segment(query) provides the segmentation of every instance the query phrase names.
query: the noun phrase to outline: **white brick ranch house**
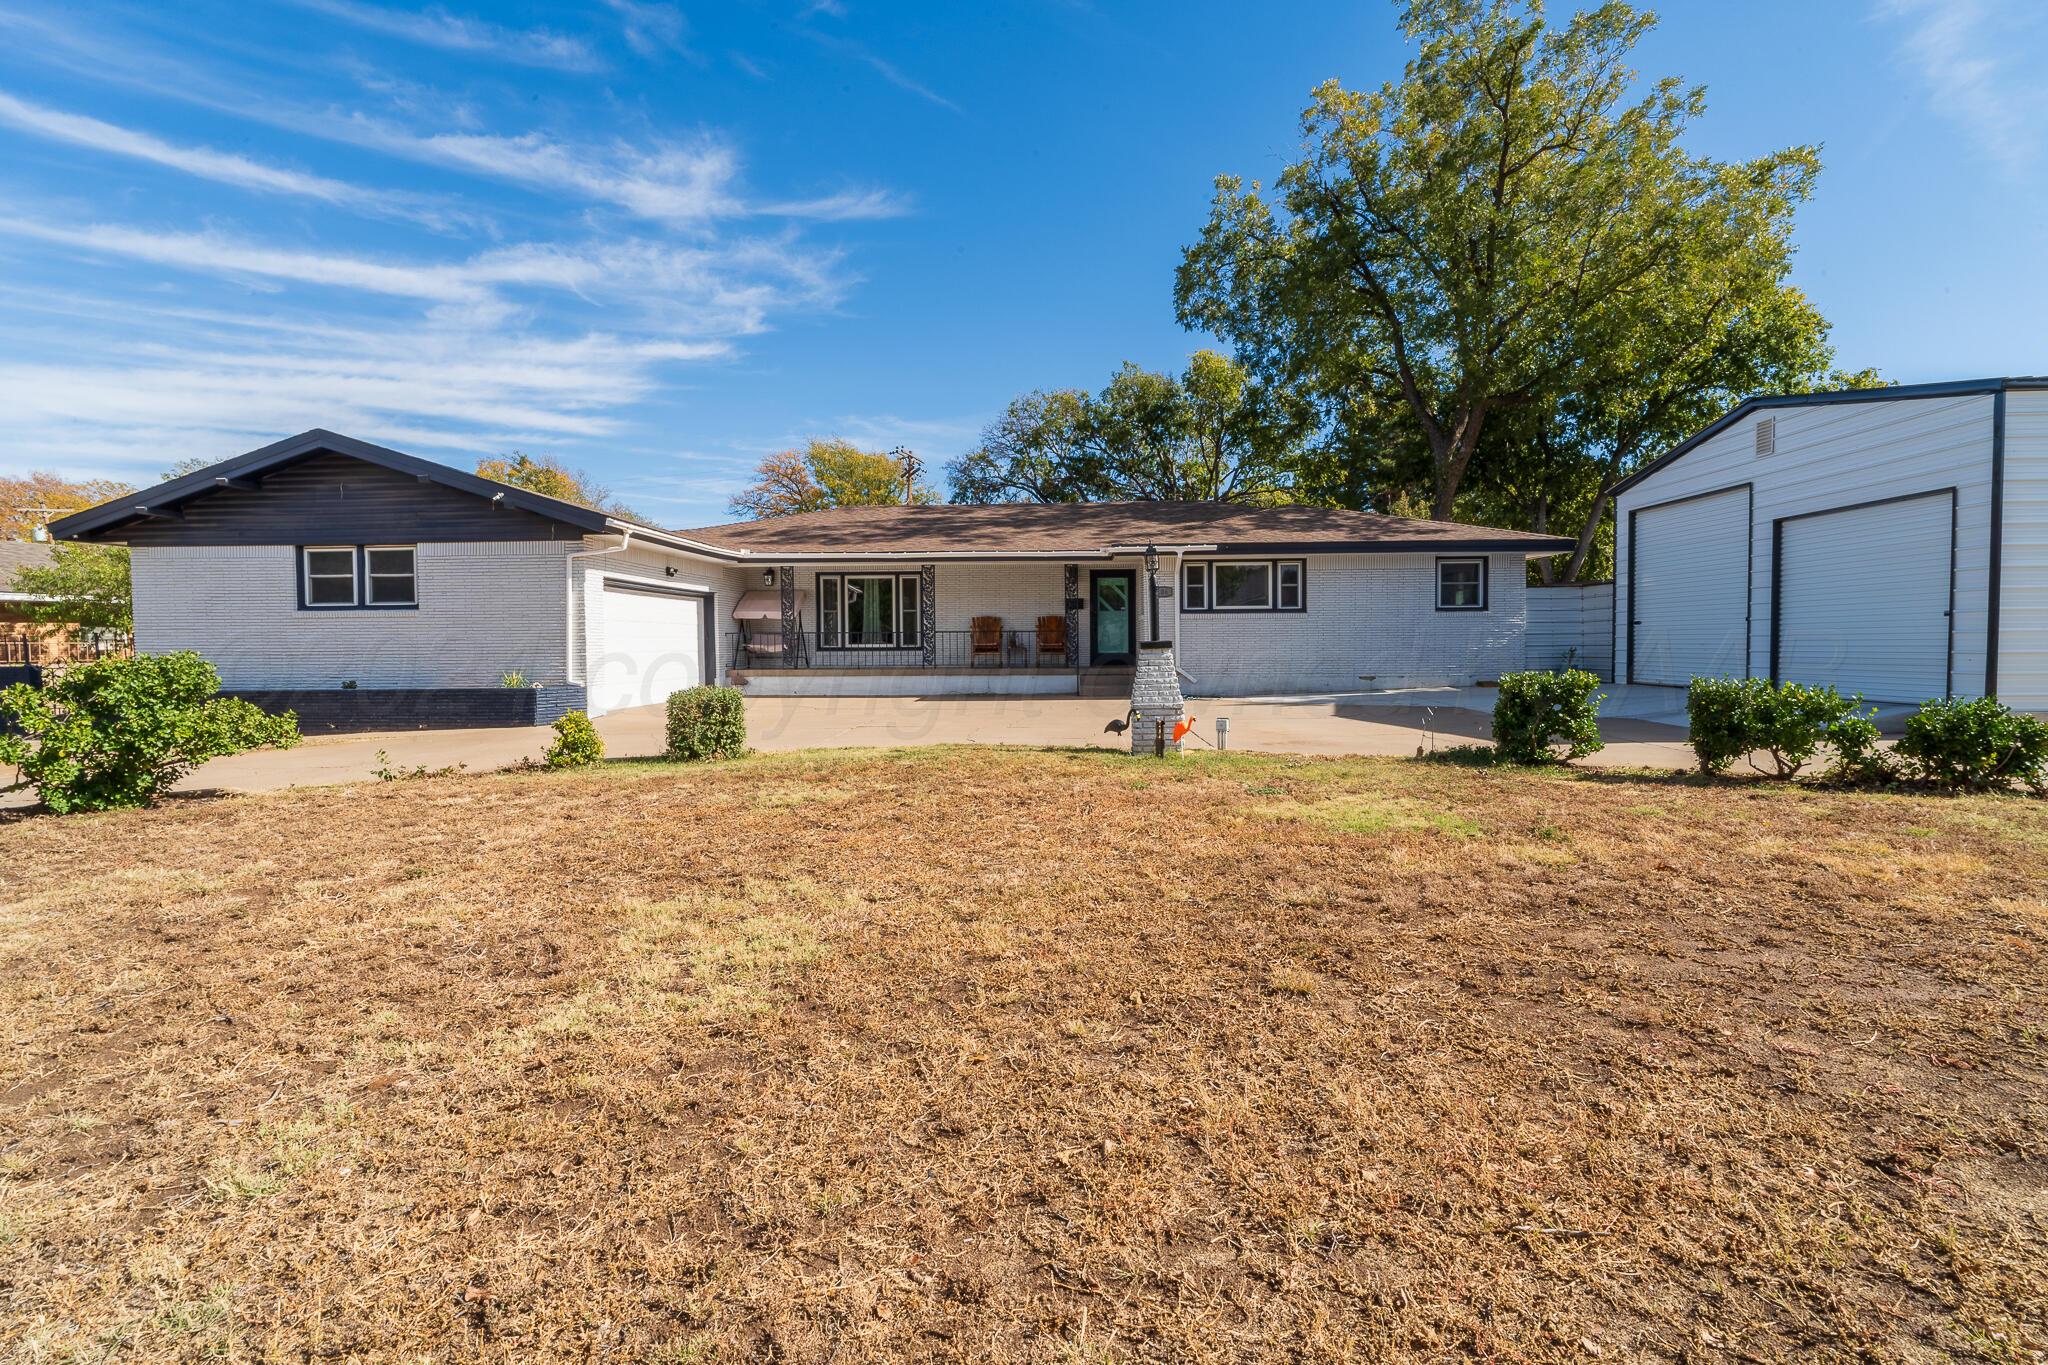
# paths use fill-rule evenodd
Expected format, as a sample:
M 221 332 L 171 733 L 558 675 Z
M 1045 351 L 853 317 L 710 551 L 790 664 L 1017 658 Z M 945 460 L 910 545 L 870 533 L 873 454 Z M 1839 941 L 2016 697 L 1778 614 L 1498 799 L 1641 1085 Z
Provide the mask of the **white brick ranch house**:
M 195 650 L 216 665 L 228 690 L 314 704 L 348 693 L 351 707 L 411 723 L 528 723 L 580 705 L 594 714 L 650 703 L 700 681 L 733 681 L 754 694 L 1075 693 L 1084 678 L 1128 669 L 1144 639 L 1172 639 L 1191 694 L 1255 695 L 1482 682 L 1524 666 L 1526 560 L 1571 547 L 1557 537 L 1332 509 L 1191 502 L 853 508 L 690 530 L 662 530 L 507 486 L 376 445 L 317 429 L 60 520 L 56 537 L 130 546 L 139 650 Z M 511 712 L 501 678 L 515 673 L 535 685 Z

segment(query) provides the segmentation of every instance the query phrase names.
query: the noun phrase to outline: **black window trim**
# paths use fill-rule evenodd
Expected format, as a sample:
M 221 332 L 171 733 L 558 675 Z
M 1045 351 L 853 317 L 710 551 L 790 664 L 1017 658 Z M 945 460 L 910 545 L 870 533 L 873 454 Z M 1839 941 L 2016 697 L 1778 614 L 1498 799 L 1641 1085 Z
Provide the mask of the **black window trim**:
M 355 544 L 311 543 L 294 546 L 298 610 L 314 612 L 383 611 L 411 611 L 419 609 L 419 567 L 418 544 L 401 544 L 381 542 L 373 544 L 359 543 Z M 367 551 L 372 548 L 382 550 L 407 549 L 413 554 L 413 600 L 402 603 L 369 603 L 368 598 L 369 581 Z M 347 603 L 315 603 L 310 601 L 310 575 L 308 571 L 308 554 L 318 551 L 349 552 L 352 556 L 352 600 Z
M 1214 556 L 1182 561 L 1181 608 L 1185 614 L 1210 614 L 1254 617 L 1263 614 L 1302 614 L 1308 610 L 1307 561 L 1304 557 Z M 1269 603 L 1261 607 L 1221 607 L 1217 605 L 1215 569 L 1220 565 L 1249 565 L 1265 565 L 1269 575 Z M 1283 565 L 1296 566 L 1299 603 L 1294 606 L 1280 606 L 1280 570 Z M 1204 586 L 1204 605 L 1199 607 L 1188 606 L 1187 588 L 1189 572 L 1201 570 Z
M 1435 609 L 1440 612 L 1484 612 L 1490 610 L 1490 559 L 1486 556 L 1461 555 L 1457 556 L 1440 556 L 1436 557 L 1433 587 Z M 1479 571 L 1479 600 L 1476 605 L 1466 606 L 1444 605 L 1443 570 L 1447 564 L 1477 564 Z
M 814 641 L 818 650 L 890 650 L 913 651 L 921 650 L 922 600 L 910 612 L 910 640 L 897 638 L 886 644 L 849 643 L 846 637 L 844 614 L 843 585 L 846 578 L 895 579 L 897 597 L 892 610 L 892 637 L 903 636 L 904 610 L 906 599 L 903 595 L 907 583 L 910 593 L 921 599 L 922 581 L 920 573 L 836 570 L 815 575 L 814 588 L 816 594 Z M 838 614 L 840 618 L 839 639 L 828 640 L 825 621 L 827 583 L 834 584 L 833 591 L 839 595 Z

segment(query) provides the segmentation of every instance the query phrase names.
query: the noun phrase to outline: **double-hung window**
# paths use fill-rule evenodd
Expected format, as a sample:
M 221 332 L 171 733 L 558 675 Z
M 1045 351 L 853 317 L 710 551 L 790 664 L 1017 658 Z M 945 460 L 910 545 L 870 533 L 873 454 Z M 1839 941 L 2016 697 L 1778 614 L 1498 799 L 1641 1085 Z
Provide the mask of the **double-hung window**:
M 915 575 L 826 574 L 818 576 L 820 648 L 883 647 L 915 647 L 919 645 L 919 578 Z
M 1486 561 L 1480 558 L 1458 559 L 1446 558 L 1437 560 L 1436 606 L 1439 611 L 1485 611 L 1487 603 Z
M 1209 610 L 1209 566 L 1202 562 L 1188 562 L 1183 567 L 1183 610 L 1196 612 Z
M 340 547 L 306 547 L 302 552 L 302 603 L 308 607 L 352 607 L 357 605 L 357 551 L 355 546 Z
M 365 580 L 367 585 L 366 602 L 372 606 L 411 606 L 417 604 L 416 585 L 416 549 L 411 546 L 369 546 L 364 551 Z
M 414 546 L 306 546 L 300 550 L 300 603 L 308 609 L 407 608 L 418 606 L 416 550 Z

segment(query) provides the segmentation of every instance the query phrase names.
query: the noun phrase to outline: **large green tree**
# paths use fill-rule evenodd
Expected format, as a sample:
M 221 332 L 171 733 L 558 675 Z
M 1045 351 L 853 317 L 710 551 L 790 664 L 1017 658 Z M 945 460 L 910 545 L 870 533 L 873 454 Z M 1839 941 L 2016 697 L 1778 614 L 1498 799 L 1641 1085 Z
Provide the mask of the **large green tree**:
M 54 624 L 75 624 L 87 630 L 127 633 L 132 630 L 132 597 L 129 550 L 123 545 L 54 543 L 49 563 L 19 568 L 6 588 L 47 600 L 18 603 L 16 607 L 32 620 Z
M 1654 20 L 1615 0 L 1552 26 L 1539 0 L 1414 0 L 1401 23 L 1419 49 L 1400 82 L 1366 94 L 1325 83 L 1303 115 L 1304 151 L 1269 194 L 1222 176 L 1207 225 L 1178 268 L 1176 302 L 1182 323 L 1221 335 L 1262 380 L 1298 388 L 1319 403 L 1327 448 L 1340 453 L 1407 426 L 1425 454 L 1430 514 L 1453 518 L 1460 495 L 1496 419 L 1510 413 L 1535 430 L 1529 411 L 1586 382 L 1599 389 L 1656 350 L 1658 371 L 1682 390 L 1686 370 L 1754 312 L 1781 309 L 1792 213 L 1809 194 L 1818 165 L 1814 149 L 1798 146 L 1735 166 L 1686 154 L 1679 137 L 1703 108 L 1703 94 L 1666 78 L 1643 89 L 1626 59 Z
M 1103 500 L 1280 500 L 1292 497 L 1296 458 L 1311 416 L 1305 404 L 1258 385 L 1230 358 L 1205 349 L 1194 354 L 1180 377 L 1162 374 L 1126 363 L 1097 395 L 1078 390 L 1039 391 L 1019 396 L 984 432 L 979 446 L 949 468 L 949 483 L 955 502 L 1069 502 Z

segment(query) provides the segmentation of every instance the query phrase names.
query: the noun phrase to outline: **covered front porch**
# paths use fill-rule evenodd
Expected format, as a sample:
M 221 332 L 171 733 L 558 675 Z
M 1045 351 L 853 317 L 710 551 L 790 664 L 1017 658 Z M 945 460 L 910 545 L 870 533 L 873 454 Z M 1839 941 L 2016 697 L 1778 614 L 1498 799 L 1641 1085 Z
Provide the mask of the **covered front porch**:
M 1145 570 L 1139 560 L 1081 563 L 1041 559 L 783 566 L 768 570 L 736 602 L 725 641 L 731 681 L 761 696 L 949 695 L 954 694 L 1073 695 L 1126 684 L 1140 635 L 1147 627 L 1138 612 Z

